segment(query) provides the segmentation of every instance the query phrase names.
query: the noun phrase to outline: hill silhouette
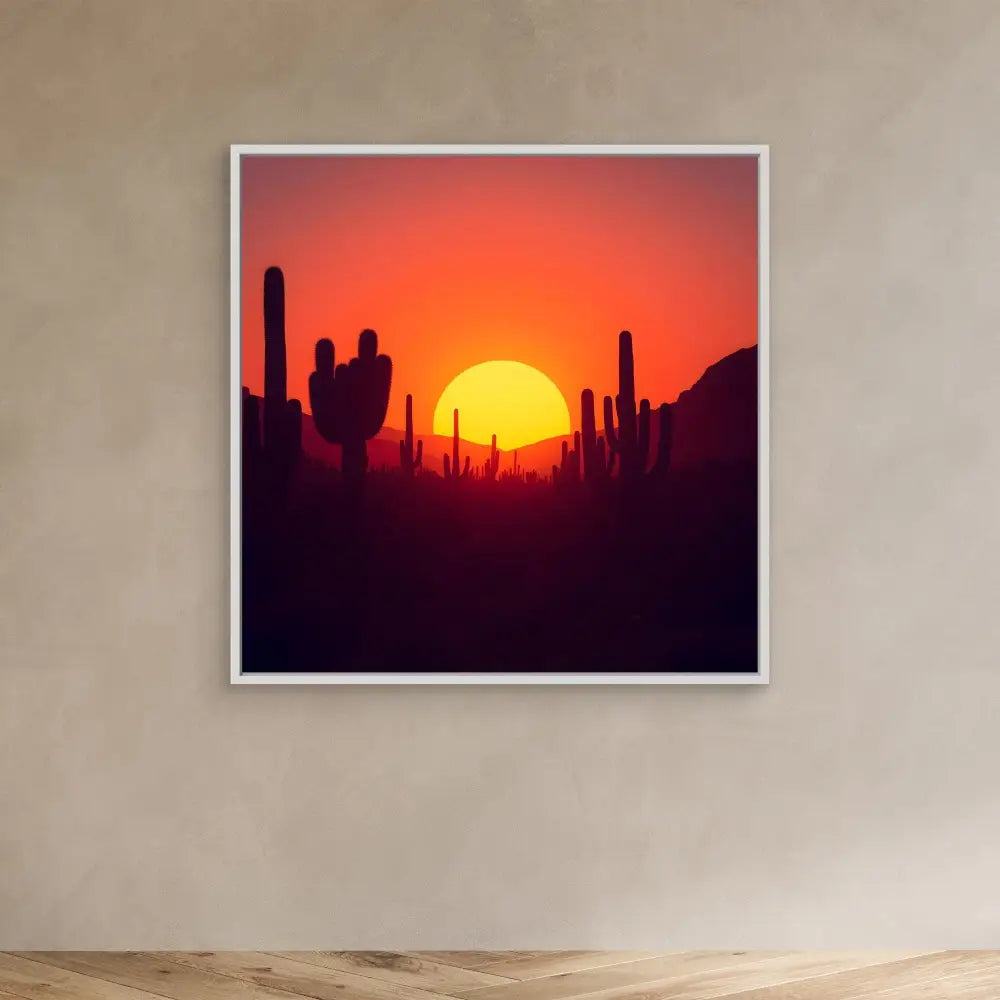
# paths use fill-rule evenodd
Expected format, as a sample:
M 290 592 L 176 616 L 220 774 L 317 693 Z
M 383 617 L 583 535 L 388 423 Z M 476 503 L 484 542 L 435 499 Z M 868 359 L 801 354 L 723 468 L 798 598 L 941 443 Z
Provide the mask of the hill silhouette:
M 757 462 L 758 352 L 755 345 L 730 354 L 708 368 L 691 388 L 680 393 L 672 408 L 674 425 L 672 465 L 677 468 L 709 462 Z

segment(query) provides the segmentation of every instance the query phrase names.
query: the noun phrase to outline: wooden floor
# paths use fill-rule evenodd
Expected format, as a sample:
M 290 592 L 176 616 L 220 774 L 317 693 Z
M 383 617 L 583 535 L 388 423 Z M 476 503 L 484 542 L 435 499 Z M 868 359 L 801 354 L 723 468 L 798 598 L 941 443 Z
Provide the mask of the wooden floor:
M 633 952 L 618 951 L 410 952 L 320 952 L 50 952 L 0 953 L 0 998 L 35 1000 L 149 1000 L 153 997 L 198 1000 L 293 1000 L 296 996 L 325 1000 L 571 1000 L 702 1000 L 737 997 L 742 1000 L 1000 1000 L 1000 952 L 747 952 L 725 951 Z

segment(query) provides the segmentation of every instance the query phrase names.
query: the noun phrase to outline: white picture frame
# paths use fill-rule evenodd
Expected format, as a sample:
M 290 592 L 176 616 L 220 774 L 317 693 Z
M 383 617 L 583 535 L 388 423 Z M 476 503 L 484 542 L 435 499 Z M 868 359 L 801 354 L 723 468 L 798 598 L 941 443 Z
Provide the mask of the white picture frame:
M 235 144 L 230 147 L 230 498 L 230 682 L 235 685 L 626 685 L 767 685 L 770 680 L 769 468 L 769 153 L 768 145 L 579 145 L 397 145 Z M 756 673 L 539 673 L 535 672 L 477 673 L 471 663 L 469 672 L 334 673 L 244 673 L 241 669 L 241 496 L 242 488 L 241 419 L 242 358 L 241 353 L 241 164 L 244 157 L 258 156 L 755 156 L 758 161 L 758 633 Z

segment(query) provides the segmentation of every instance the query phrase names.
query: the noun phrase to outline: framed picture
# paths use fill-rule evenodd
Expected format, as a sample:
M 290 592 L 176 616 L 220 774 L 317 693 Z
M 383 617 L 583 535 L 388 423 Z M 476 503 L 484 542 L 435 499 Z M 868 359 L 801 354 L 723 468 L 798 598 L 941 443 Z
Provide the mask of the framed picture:
M 759 684 L 768 681 L 768 153 L 767 146 L 242 146 L 231 148 L 231 678 L 234 683 L 444 683 Z

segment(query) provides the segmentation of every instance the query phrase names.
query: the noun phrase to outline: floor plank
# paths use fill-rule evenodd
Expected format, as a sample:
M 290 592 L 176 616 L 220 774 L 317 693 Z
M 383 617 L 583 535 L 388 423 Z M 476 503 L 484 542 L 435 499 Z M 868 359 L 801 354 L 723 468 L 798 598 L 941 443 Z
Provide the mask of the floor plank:
M 867 995 L 874 1000 L 996 1000 L 1000 995 L 1000 983 L 996 969 L 989 972 L 977 974 L 968 973 L 946 978 L 936 982 L 930 982 L 915 986 L 902 986 L 884 991 L 880 990 Z
M 63 969 L 178 1000 L 193 998 L 203 1000 L 290 1000 L 287 992 L 247 983 L 222 975 L 205 972 L 170 961 L 159 955 L 150 953 L 113 952 L 37 952 L 22 953 L 24 957 Z
M 288 951 L 273 953 L 283 957 L 336 970 L 452 996 L 460 995 L 463 990 L 474 990 L 514 982 L 510 978 L 446 964 L 426 958 L 395 952 L 370 951 L 364 952 L 344 952 L 328 951 L 296 952 Z
M 468 970 L 478 970 L 486 965 L 498 963 L 505 960 L 547 954 L 542 951 L 483 951 L 469 950 L 467 951 L 407 951 L 406 954 L 428 958 L 430 960 Z
M 588 1000 L 712 1000 L 742 991 L 767 987 L 878 964 L 912 956 L 912 953 L 844 952 L 791 953 L 755 960 L 729 968 L 668 977 L 664 979 L 587 993 Z
M 567 974 L 649 958 L 662 954 L 654 951 L 555 951 L 504 959 L 481 966 L 483 971 L 517 980 L 526 980 Z
M 558 1000 L 625 987 L 660 981 L 686 975 L 754 964 L 762 960 L 792 954 L 786 952 L 705 951 L 691 951 L 668 954 L 564 975 L 514 982 L 505 986 L 478 989 L 461 994 L 467 1000 Z
M 24 1000 L 151 1000 L 154 994 L 125 986 L 92 978 L 9 953 L 0 953 L 0 989 Z
M 768 988 L 744 990 L 726 995 L 734 1000 L 923 1000 L 954 997 L 996 1000 L 1000 995 L 1000 954 L 977 952 L 941 952 L 880 965 L 876 968 L 858 969 Z
M 164 959 L 206 972 L 212 973 L 318 1000 L 438 1000 L 439 995 L 402 984 L 359 976 L 288 958 L 276 953 L 252 952 L 162 952 Z

